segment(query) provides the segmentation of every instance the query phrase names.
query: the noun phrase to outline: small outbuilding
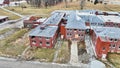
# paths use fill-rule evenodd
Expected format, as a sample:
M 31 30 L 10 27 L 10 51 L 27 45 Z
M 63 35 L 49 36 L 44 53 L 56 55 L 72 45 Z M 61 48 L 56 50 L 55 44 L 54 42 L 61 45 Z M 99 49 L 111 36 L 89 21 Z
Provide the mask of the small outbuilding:
M 9 20 L 8 17 L 9 16 L 0 16 L 0 23 L 2 23 L 8 20 Z
M 6 4 L 9 5 L 10 1 L 8 0 L 0 0 L 0 6 L 2 6 Z

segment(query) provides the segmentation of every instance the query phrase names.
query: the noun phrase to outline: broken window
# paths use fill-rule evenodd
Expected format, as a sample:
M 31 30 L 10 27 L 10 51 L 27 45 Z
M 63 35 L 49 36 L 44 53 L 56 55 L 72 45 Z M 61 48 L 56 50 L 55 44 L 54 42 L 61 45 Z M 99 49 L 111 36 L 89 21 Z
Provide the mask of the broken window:
M 67 33 L 67 36 L 71 36 L 72 34 L 71 33 Z
M 43 37 L 39 37 L 40 41 L 42 38 Z
M 36 37 L 35 36 L 31 36 L 32 39 Z
M 36 41 L 32 41 L 32 44 L 36 44 Z
M 81 36 L 84 36 L 82 33 Z
M 115 44 L 111 47 L 115 48 L 116 45 Z
M 69 29 L 66 30 L 69 31 Z
M 46 42 L 46 46 L 50 46 L 50 43 L 48 42 Z
M 103 47 L 102 50 L 105 50 L 107 48 Z
M 81 29 L 78 30 L 81 31 Z
M 113 41 L 112 37 L 110 40 L 111 41 Z
M 119 48 L 120 50 L 120 46 L 119 44 Z
M 42 42 L 40 40 L 40 46 L 42 46 Z
M 49 40 L 50 38 L 51 37 L 46 37 L 46 40 Z
M 117 41 L 117 39 L 114 40 Z

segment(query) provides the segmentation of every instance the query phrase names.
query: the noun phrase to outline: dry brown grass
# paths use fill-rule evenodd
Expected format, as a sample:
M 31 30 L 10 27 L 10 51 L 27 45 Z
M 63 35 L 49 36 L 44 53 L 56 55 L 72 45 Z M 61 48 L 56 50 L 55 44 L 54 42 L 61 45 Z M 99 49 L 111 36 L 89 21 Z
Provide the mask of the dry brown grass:
M 110 53 L 108 55 L 108 61 L 112 63 L 116 68 L 120 68 L 120 54 Z
M 9 19 L 12 20 L 19 19 L 20 17 L 11 13 L 5 11 L 1 9 L 0 10 L 0 16 L 9 16 Z
M 97 10 L 109 11 L 110 8 L 112 10 L 115 11 L 120 11 L 120 5 L 110 5 L 98 4 L 95 5 L 91 3 L 87 2 L 85 8 L 86 9 L 96 9 L 94 10 L 98 9 Z M 106 9 L 105 6 L 108 8 L 109 8 L 109 9 Z
M 64 41 L 62 45 L 61 46 L 60 51 L 59 49 L 58 56 L 56 62 L 59 63 L 68 63 L 70 59 L 70 53 L 68 45 L 68 41 Z
M 27 43 L 28 39 L 28 38 L 25 37 L 24 39 L 24 34 L 27 33 L 27 29 L 21 29 L 17 31 L 13 34 L 6 38 L 2 40 L 0 40 L 0 55 L 3 55 L 1 56 L 6 55 L 17 56 L 21 54 L 27 46 L 25 46 L 28 42 Z
M 42 7 L 43 8 L 36 8 L 29 6 L 31 5 L 24 4 L 28 7 L 23 10 L 22 9 L 21 7 L 7 7 L 5 8 L 12 10 L 10 9 L 15 9 L 15 12 L 25 15 L 23 14 L 27 15 L 32 14 L 40 14 L 41 15 L 46 14 L 50 14 L 52 11 L 57 10 L 80 10 L 80 7 L 79 2 L 80 4 L 79 0 L 77 3 L 76 1 L 74 2 L 68 3 L 68 7 L 66 9 L 65 7 L 65 3 L 61 3 L 55 6 L 48 7 L 47 9 Z M 84 9 L 91 9 L 100 10 L 109 11 L 109 9 L 106 9 L 105 6 L 105 5 L 101 4 L 94 5 L 93 3 L 86 2 Z M 106 5 L 106 6 L 107 7 L 115 11 L 120 11 L 120 6 L 118 5 Z

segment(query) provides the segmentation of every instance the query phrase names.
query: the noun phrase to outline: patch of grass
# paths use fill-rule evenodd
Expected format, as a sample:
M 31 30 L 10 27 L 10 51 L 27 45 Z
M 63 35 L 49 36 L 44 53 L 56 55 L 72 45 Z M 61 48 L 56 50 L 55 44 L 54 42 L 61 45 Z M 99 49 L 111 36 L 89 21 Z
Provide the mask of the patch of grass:
M 68 63 L 70 59 L 70 53 L 68 45 L 68 41 L 64 41 L 60 49 L 58 54 L 57 61 L 55 62 L 60 63 Z
M 17 57 L 18 55 L 22 55 L 21 54 L 24 50 L 26 47 L 27 46 L 21 45 L 22 46 L 19 45 L 9 44 L 9 46 L 7 46 L 0 48 L 1 53 L 5 55 L 9 55 L 12 57 Z M 1 56 L 3 56 L 2 54 Z M 5 56 L 5 57 L 6 57 L 7 56 Z
M 84 9 L 92 9 L 97 10 L 110 11 L 109 8 L 110 9 L 114 11 L 120 11 L 120 5 L 114 5 L 110 4 L 106 5 L 102 4 L 98 4 L 94 5 L 93 3 L 87 2 Z M 106 6 L 107 8 L 105 8 Z M 108 7 L 109 9 L 107 9 Z
M 66 9 L 64 5 L 66 4 L 62 3 L 55 6 L 48 7 L 47 9 L 43 7 L 41 8 L 36 8 L 29 6 L 31 5 L 26 4 L 24 4 L 28 7 L 23 10 L 22 9 L 22 8 L 18 6 L 16 7 L 5 7 L 10 10 L 13 9 L 15 9 L 15 12 L 25 15 L 36 14 L 40 15 L 38 14 L 42 15 L 47 14 L 49 15 L 52 11 L 57 10 L 68 10 L 79 9 L 79 3 L 75 2 L 77 3 L 73 3 L 69 4 L 69 7 L 67 8 Z M 75 5 L 74 6 L 74 4 L 75 4 Z M 72 6 L 72 7 L 71 8 L 71 6 Z
M 1 9 L 0 10 L 0 16 L 8 16 L 10 20 L 15 20 L 20 18 L 20 17 L 11 13 L 5 11 Z
M 0 30 L 0 35 L 1 35 L 11 30 L 10 28 L 5 28 L 7 29 Z
M 53 61 L 55 49 L 49 49 L 39 48 L 35 50 L 34 51 L 34 57 L 35 59 L 39 59 L 40 61 L 51 62 Z
M 27 29 L 22 29 L 18 31 L 13 34 L 7 38 L 3 40 L 6 44 L 10 43 L 11 42 L 18 40 L 17 39 L 22 37 L 27 31 Z
M 107 58 L 109 62 L 111 62 L 116 68 L 120 68 L 120 54 L 110 53 L 108 54 L 108 58 Z
M 18 39 L 23 37 L 24 34 L 27 33 L 28 30 L 26 29 L 21 29 L 15 32 L 15 33 L 8 37 L 3 40 L 0 41 L 0 53 L 2 54 L 9 55 L 16 56 L 20 55 L 25 48 L 26 48 L 25 44 L 21 45 L 21 43 L 17 44 L 13 43 L 14 42 Z

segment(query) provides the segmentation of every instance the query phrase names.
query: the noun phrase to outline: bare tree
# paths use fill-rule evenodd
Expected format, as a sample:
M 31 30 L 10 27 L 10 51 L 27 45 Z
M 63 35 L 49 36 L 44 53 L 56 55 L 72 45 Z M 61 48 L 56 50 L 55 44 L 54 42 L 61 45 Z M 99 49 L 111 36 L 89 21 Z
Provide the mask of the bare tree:
M 81 10 L 84 8 L 86 0 L 80 0 L 80 4 Z
M 45 6 L 43 7 L 52 6 L 63 1 L 64 0 L 27 0 L 25 1 L 33 7 L 38 7 Z
M 70 2 L 73 2 L 73 0 L 70 0 Z
M 64 0 L 66 9 L 68 7 L 67 3 L 68 5 L 67 0 Z
M 30 2 L 30 0 L 26 0 L 27 4 L 31 3 Z

